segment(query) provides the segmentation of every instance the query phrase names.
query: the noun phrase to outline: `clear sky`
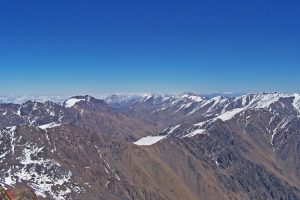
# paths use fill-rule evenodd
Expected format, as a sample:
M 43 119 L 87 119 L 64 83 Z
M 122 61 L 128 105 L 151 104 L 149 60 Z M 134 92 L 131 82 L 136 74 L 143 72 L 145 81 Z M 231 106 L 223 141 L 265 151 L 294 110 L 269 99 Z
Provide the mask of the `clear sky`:
M 249 1 L 237 0 L 211 0 L 207 1 L 177 0 L 168 1 L 162 0 L 94 0 L 1 0 L 0 8 L 0 94 L 57 94 L 135 92 L 173 92 L 190 91 L 198 93 L 207 93 L 219 91 L 246 92 L 272 91 L 293 92 L 300 92 L 300 0 L 253 0 Z

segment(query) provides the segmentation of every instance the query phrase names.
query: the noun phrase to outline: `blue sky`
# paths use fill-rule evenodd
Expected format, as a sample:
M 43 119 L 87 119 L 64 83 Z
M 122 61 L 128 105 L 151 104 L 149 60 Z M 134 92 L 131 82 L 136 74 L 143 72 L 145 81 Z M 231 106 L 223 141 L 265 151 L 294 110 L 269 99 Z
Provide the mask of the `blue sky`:
M 231 0 L 199 1 L 166 1 L 114 0 L 110 1 L 54 0 L 49 1 L 27 0 L 2 0 L 0 6 L 0 94 L 57 94 L 135 92 L 173 92 L 190 91 L 198 93 L 207 93 L 219 91 L 246 92 L 272 91 L 293 92 L 300 92 L 300 1 L 253 0 L 249 1 Z

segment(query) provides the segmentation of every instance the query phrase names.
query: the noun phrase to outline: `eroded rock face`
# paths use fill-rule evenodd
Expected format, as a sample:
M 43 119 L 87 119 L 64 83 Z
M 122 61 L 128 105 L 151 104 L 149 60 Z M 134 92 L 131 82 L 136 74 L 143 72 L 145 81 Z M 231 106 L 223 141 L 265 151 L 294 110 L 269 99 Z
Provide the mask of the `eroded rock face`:
M 7 194 L 8 194 L 11 200 L 38 200 L 38 198 L 34 191 L 30 188 L 25 186 L 19 185 L 17 185 L 17 186 L 8 190 L 7 189 Z
M 0 104 L 0 181 L 3 187 L 20 186 L 28 188 L 17 190 L 17 193 L 27 198 L 34 198 L 35 193 L 39 199 L 101 199 L 130 200 L 136 199 L 155 200 L 184 199 L 188 200 L 205 199 L 300 199 L 300 157 L 300 121 L 297 104 L 292 96 L 276 93 L 251 95 L 233 98 L 219 97 L 209 99 L 187 94 L 177 97 L 151 95 L 133 98 L 130 102 L 114 97 L 118 102 L 113 104 L 113 100 L 108 101 L 110 105 L 119 105 L 114 109 L 103 101 L 89 96 L 75 96 L 61 104 L 29 101 L 21 105 L 13 104 Z M 144 137 L 143 142 L 135 142 Z

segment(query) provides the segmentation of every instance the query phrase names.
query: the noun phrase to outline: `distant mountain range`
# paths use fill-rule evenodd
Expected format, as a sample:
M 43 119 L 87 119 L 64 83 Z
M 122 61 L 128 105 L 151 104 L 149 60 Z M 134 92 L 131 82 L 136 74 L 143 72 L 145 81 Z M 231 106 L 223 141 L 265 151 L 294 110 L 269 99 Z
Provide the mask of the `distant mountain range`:
M 35 101 L 41 102 L 50 101 L 57 103 L 58 103 L 62 102 L 68 98 L 67 96 L 61 95 L 41 95 L 43 96 L 35 95 L 37 96 L 29 95 L 14 95 L 16 96 L 8 95 L 0 95 L 0 103 L 11 103 L 20 104 L 25 103 L 25 102 L 30 100 Z
M 88 95 L 68 98 L 59 96 L 51 97 L 0 97 L 0 183 L 6 188 L 20 185 L 32 188 L 40 199 L 61 199 L 168 200 L 183 199 L 187 200 L 206 199 L 279 199 L 300 199 L 300 94 L 275 93 L 237 95 L 198 95 L 191 93 L 172 94 L 168 95 L 154 94 L 116 95 L 103 96 L 99 99 Z
M 29 100 L 41 102 L 47 101 L 51 101 L 57 103 L 61 103 L 63 102 L 71 96 L 68 95 L 0 95 L 0 103 L 12 103 L 21 104 Z M 124 98 L 131 98 L 146 95 L 142 93 L 137 93 L 135 94 L 122 94 L 106 95 L 102 94 L 94 95 L 93 96 L 99 99 L 103 99 L 111 97 L 116 96 Z M 197 96 L 201 96 L 209 98 L 212 98 L 218 96 L 235 97 L 243 94 L 241 93 L 230 93 L 226 92 L 228 93 L 218 93 L 202 94 Z M 191 92 L 186 92 L 187 95 L 189 93 L 192 94 Z M 170 96 L 172 95 L 171 93 Z

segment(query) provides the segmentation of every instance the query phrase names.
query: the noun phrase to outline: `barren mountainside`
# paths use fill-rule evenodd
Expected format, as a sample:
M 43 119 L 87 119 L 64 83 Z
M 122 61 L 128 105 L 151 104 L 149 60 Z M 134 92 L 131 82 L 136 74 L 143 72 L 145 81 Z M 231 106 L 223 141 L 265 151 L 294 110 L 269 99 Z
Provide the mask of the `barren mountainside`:
M 236 97 L 217 96 L 213 97 L 196 95 L 191 93 L 184 93 L 175 95 L 146 94 L 142 95 L 114 95 L 105 97 L 101 100 L 90 96 L 74 96 L 60 103 L 49 101 L 29 101 L 19 104 L 8 102 L 0 104 L 0 184 L 7 189 L 21 186 L 31 188 L 40 199 L 77 199 L 152 200 L 249 199 L 262 199 L 295 200 L 300 199 L 300 94 L 269 93 L 249 94 Z

